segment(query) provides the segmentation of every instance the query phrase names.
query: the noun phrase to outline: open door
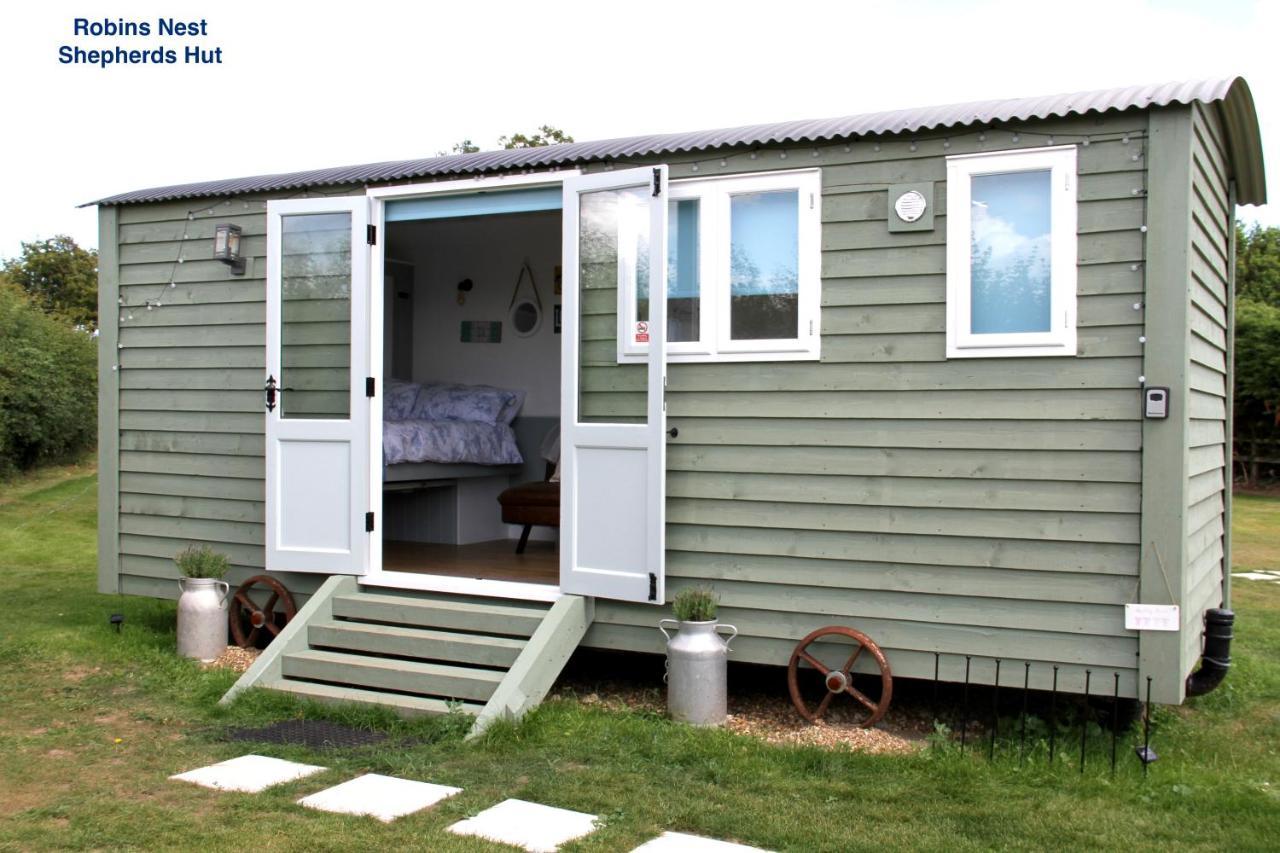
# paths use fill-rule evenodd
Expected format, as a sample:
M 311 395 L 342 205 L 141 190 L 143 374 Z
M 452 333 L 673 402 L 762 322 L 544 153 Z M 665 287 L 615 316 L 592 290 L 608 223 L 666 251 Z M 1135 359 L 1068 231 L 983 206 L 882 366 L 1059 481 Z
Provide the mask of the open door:
M 660 603 L 664 602 L 665 521 L 665 343 L 667 276 L 667 174 L 665 166 L 565 178 L 563 193 L 563 305 L 561 443 L 561 589 L 566 592 L 614 599 Z M 648 349 L 647 362 L 618 364 L 621 339 Z
M 369 533 L 365 531 L 369 502 L 371 401 L 366 383 L 370 370 L 368 199 L 361 197 L 272 201 L 268 203 L 267 338 L 265 390 L 266 490 L 266 568 L 271 571 L 364 574 L 369 566 Z

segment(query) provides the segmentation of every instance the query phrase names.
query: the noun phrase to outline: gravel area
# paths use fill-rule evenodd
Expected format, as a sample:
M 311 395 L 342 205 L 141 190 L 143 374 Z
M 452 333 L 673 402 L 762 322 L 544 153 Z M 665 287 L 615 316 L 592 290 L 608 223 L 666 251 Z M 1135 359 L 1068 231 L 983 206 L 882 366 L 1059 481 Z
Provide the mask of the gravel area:
M 223 654 L 213 661 L 203 664 L 204 668 L 218 668 L 229 669 L 238 673 L 243 673 L 251 666 L 260 653 L 258 649 L 243 649 L 235 645 L 228 645 Z
M 799 716 L 787 695 L 759 694 L 730 696 L 726 728 L 735 733 L 779 744 L 810 745 L 833 749 L 845 749 L 876 754 L 913 752 L 922 748 L 929 728 L 920 721 L 901 715 L 895 720 L 892 708 L 887 719 L 866 730 L 850 720 L 851 710 L 833 706 L 826 718 L 812 725 Z M 636 710 L 659 714 L 666 714 L 665 689 L 643 688 L 620 681 L 593 685 L 590 690 L 579 684 L 568 684 L 556 690 L 555 697 L 612 710 Z

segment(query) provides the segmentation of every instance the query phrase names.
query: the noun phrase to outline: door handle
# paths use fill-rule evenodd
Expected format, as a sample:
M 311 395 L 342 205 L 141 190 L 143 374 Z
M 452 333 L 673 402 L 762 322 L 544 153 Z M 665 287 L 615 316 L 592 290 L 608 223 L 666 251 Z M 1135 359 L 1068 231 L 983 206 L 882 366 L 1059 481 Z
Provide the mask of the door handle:
M 266 407 L 267 411 L 273 411 L 277 403 L 277 396 L 279 392 L 296 390 L 296 389 L 279 386 L 276 382 L 274 376 L 269 376 L 267 381 L 264 386 Z
M 673 439 L 678 437 L 679 433 L 678 427 L 672 427 L 667 430 L 667 434 Z

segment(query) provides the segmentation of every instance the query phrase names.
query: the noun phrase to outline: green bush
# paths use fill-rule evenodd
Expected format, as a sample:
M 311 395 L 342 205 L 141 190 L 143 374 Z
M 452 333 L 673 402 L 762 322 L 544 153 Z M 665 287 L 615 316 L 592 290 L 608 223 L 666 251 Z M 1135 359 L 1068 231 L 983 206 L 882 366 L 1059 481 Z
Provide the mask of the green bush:
M 0 279 L 0 479 L 40 465 L 72 460 L 93 446 L 96 435 L 96 340 L 89 334 L 42 312 L 16 287 Z
M 718 610 L 718 598 L 711 589 L 699 587 L 682 590 L 674 598 L 672 604 L 676 618 L 681 621 L 692 622 L 703 622 L 715 620 Z
M 227 556 L 215 551 L 208 545 L 191 545 L 175 556 L 175 562 L 184 578 L 209 578 L 220 579 L 225 576 L 229 568 L 229 560 Z

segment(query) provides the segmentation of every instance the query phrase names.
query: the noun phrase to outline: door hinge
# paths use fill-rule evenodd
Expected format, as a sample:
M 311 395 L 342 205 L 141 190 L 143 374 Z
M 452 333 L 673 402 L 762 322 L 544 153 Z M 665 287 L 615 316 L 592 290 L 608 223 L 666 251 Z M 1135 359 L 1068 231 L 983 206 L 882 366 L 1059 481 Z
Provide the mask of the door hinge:
M 373 224 L 368 224 L 366 233 L 367 239 L 367 244 L 376 246 L 377 226 Z
M 373 532 L 375 529 L 375 513 L 371 511 L 365 514 L 365 526 L 366 532 Z
M 661 168 L 653 168 L 653 186 L 652 193 L 653 197 L 657 197 L 661 195 Z
M 371 377 L 366 377 L 365 390 L 366 397 L 373 398 L 375 394 L 376 387 L 375 378 Z
M 657 601 L 657 577 L 655 573 L 651 572 L 649 574 L 649 588 L 648 601 Z

